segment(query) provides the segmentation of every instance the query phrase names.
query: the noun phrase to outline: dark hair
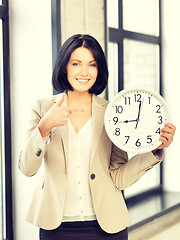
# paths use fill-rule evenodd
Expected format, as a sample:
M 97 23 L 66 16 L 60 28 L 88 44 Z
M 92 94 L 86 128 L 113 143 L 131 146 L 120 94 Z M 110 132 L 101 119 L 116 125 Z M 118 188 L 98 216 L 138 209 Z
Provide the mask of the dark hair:
M 54 89 L 58 92 L 63 92 L 67 90 L 73 90 L 67 78 L 66 69 L 68 63 L 71 55 L 74 50 L 82 46 L 91 50 L 95 59 L 97 63 L 98 69 L 98 75 L 96 81 L 92 87 L 89 91 L 90 93 L 94 93 L 97 95 L 103 92 L 107 84 L 108 78 L 108 71 L 106 59 L 103 51 L 100 45 L 96 39 L 89 35 L 77 34 L 76 34 L 67 39 L 58 52 L 57 57 L 54 68 L 52 78 L 52 82 Z

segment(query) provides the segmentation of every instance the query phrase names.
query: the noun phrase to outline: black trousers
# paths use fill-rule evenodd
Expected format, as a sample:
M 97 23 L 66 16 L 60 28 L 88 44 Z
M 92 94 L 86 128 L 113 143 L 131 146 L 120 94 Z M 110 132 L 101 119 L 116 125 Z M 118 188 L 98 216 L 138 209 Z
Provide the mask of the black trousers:
M 109 234 L 102 230 L 97 221 L 87 221 L 83 222 L 64 222 L 57 228 L 53 230 L 48 230 L 40 229 L 40 240 L 107 240 L 128 240 L 128 231 L 126 227 L 126 229 L 114 234 Z

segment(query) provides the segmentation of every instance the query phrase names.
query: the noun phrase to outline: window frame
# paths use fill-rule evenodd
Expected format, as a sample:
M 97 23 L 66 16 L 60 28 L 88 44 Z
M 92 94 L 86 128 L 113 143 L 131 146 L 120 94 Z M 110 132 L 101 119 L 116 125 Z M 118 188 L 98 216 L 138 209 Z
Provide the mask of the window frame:
M 118 0 L 119 9 L 118 28 L 114 28 L 106 26 L 107 29 L 109 42 L 116 43 L 118 44 L 118 67 L 119 65 L 118 74 L 118 92 L 124 89 L 124 48 L 123 43 L 124 39 L 132 40 L 141 42 L 146 43 L 154 44 L 159 46 L 159 92 L 162 96 L 163 95 L 162 68 L 162 22 L 161 17 L 162 19 L 161 4 L 161 0 L 159 0 L 159 36 L 157 36 L 146 34 L 131 31 L 123 29 L 123 0 Z M 140 200 L 138 199 L 147 198 L 158 193 L 161 193 L 163 190 L 163 163 L 161 163 L 160 166 L 160 180 L 159 178 L 160 183 L 158 186 L 149 189 L 140 193 L 138 193 L 131 197 L 127 197 L 126 200 L 127 204 L 134 204 Z M 104 3 L 106 14 L 107 17 L 107 0 L 104 0 Z M 107 89 L 106 96 L 108 99 L 108 91 Z M 107 21 L 106 19 L 106 23 L 107 25 Z
M 109 41 L 111 42 L 118 43 L 119 47 L 119 63 L 121 71 L 119 71 L 120 73 L 118 77 L 119 81 L 119 86 L 118 90 L 120 91 L 123 90 L 123 79 L 124 81 L 123 74 L 123 52 L 124 54 L 123 47 L 123 41 L 124 39 L 128 39 L 148 43 L 155 44 L 159 45 L 160 59 L 160 93 L 162 94 L 162 46 L 162 37 L 161 10 L 161 0 L 159 0 L 159 36 L 155 36 L 136 32 L 125 30 L 123 28 L 123 0 L 118 0 L 119 8 L 119 27 L 117 28 L 112 28 L 107 26 L 109 34 Z M 105 1 L 105 5 L 107 6 L 107 0 L 103 0 Z
M 61 26 L 61 19 L 60 14 L 61 4 L 61 0 L 51 0 L 51 17 L 52 35 L 52 62 L 53 66 L 54 66 L 57 54 L 58 51 L 61 45 L 61 30 L 60 32 Z
M 61 0 L 51 0 L 51 17 L 52 35 L 52 67 L 54 68 L 55 63 L 57 55 L 57 53 L 61 45 L 61 30 L 60 32 L 61 26 L 61 13 L 60 15 L 61 7 Z M 53 94 L 56 95 L 58 93 L 53 87 Z
M 4 174 L 4 176 L 1 176 L 3 183 L 5 187 L 1 197 L 5 199 L 3 203 L 2 210 L 3 217 L 5 220 L 5 222 L 2 221 L 2 235 L 3 239 L 7 239 L 12 240 L 13 238 L 13 232 L 12 209 L 12 176 L 11 153 L 11 101 L 10 78 L 10 63 L 9 32 L 9 0 L 2 0 L 2 5 L 0 5 L 0 18 L 2 19 L 3 49 L 3 81 L 4 87 L 3 85 L 4 103 L 4 137 L 4 156 L 5 160 L 4 165 L 4 169 L 1 170 L 1 174 Z

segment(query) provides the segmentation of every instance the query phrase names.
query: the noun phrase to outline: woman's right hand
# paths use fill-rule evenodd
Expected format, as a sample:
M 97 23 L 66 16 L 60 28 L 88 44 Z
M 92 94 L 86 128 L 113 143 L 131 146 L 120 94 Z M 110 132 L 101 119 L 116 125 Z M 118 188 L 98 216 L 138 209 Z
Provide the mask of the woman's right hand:
M 62 94 L 62 98 L 50 108 L 50 109 L 46 114 L 40 121 L 38 126 L 42 137 L 47 137 L 50 133 L 51 131 L 54 127 L 63 126 L 68 123 L 67 122 L 69 117 L 72 113 L 73 112 L 81 111 L 85 111 L 85 109 L 75 108 L 74 107 L 62 106 L 62 104 L 64 101 L 64 94 Z

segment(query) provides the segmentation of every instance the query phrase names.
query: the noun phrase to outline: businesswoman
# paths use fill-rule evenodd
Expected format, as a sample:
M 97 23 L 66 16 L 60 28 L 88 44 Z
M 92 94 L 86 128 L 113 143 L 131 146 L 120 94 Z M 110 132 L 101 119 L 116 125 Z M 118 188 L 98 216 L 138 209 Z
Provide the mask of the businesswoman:
M 91 240 L 110 239 L 127 240 L 128 237 L 127 228 L 130 222 L 127 210 L 121 191 L 134 183 L 151 168 L 162 160 L 161 148 L 168 147 L 172 141 L 175 130 L 175 127 L 169 123 L 162 129 L 161 137 L 162 145 L 157 149 L 152 152 L 138 155 L 128 161 L 127 153 L 113 145 L 106 133 L 104 127 L 104 113 L 108 103 L 109 102 L 97 96 L 104 90 L 107 84 L 108 76 L 107 66 L 104 54 L 97 40 L 91 36 L 78 34 L 71 37 L 63 44 L 58 54 L 53 73 L 52 81 L 54 88 L 60 93 L 52 97 L 38 100 L 32 109 L 30 123 L 24 148 L 21 152 L 19 159 L 19 169 L 27 176 L 33 176 L 43 164 L 43 175 L 36 187 L 27 216 L 26 220 L 40 228 L 40 240 L 58 240 L 87 239 Z

